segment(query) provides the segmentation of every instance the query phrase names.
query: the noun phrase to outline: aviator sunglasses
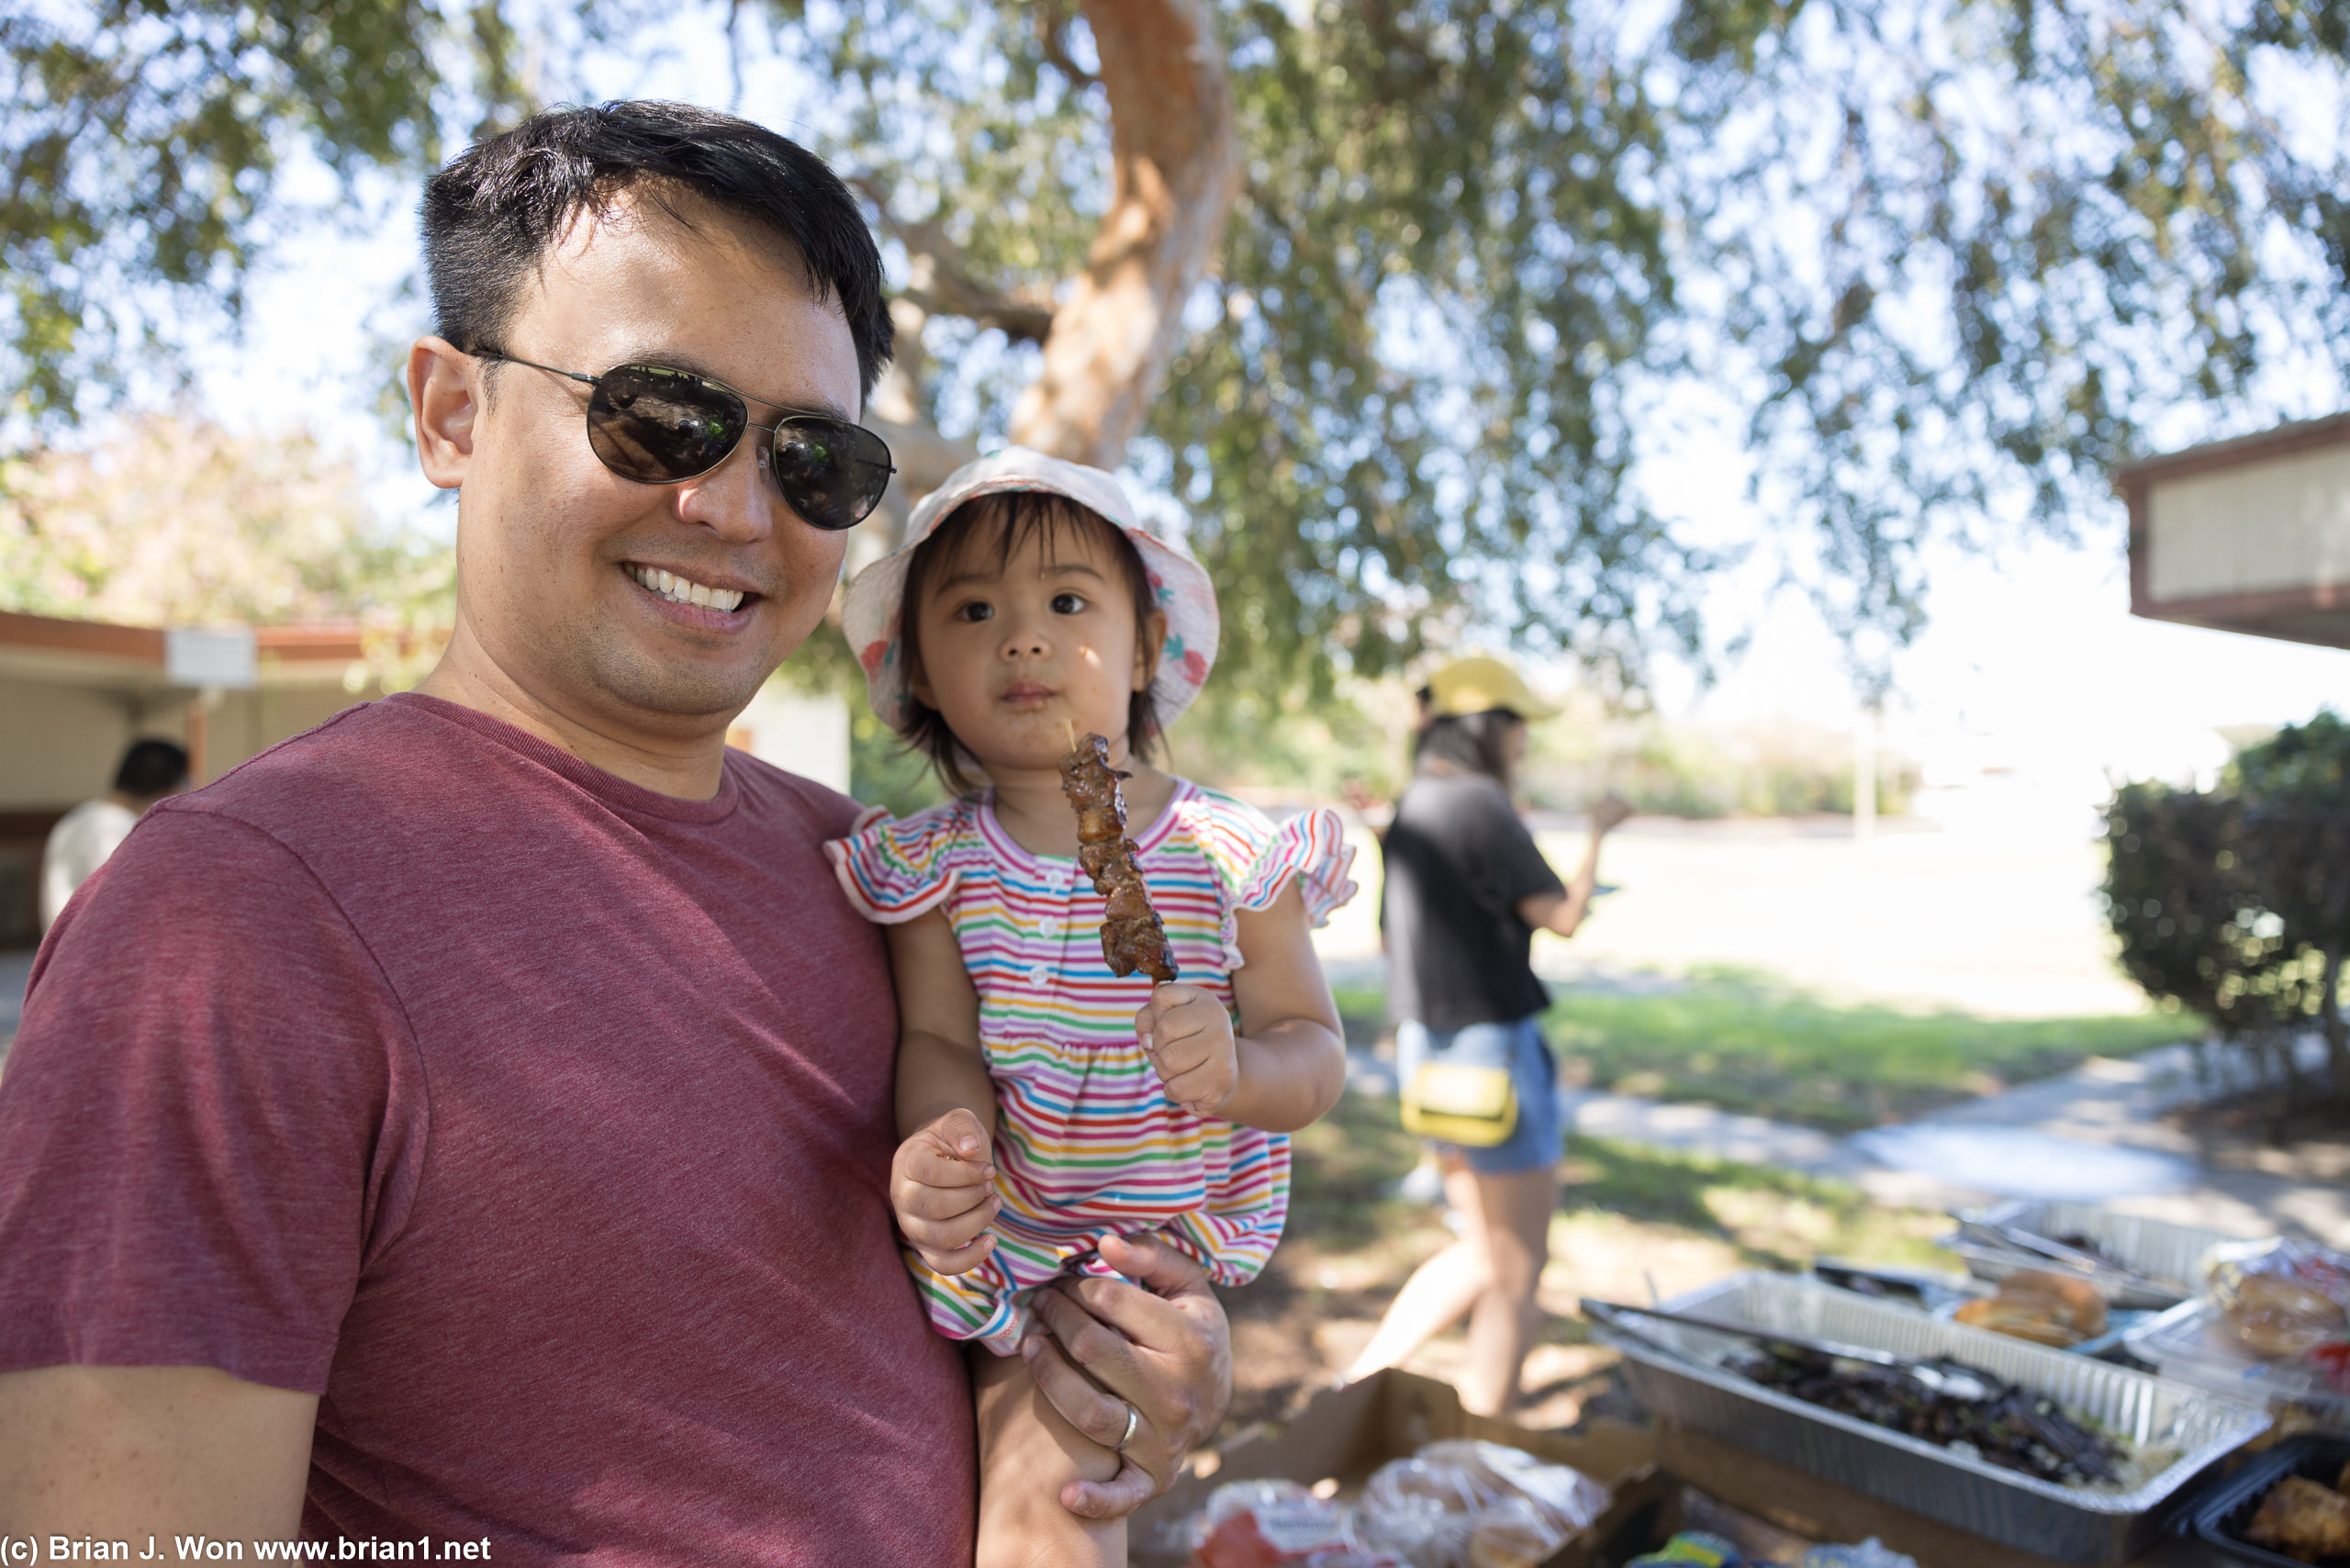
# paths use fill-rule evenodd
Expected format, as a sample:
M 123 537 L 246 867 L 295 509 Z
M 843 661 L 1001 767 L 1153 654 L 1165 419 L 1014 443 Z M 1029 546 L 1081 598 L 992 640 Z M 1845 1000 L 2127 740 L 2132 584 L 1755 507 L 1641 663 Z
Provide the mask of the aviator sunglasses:
M 709 473 L 726 459 L 752 429 L 766 431 L 770 438 L 757 457 L 794 511 L 815 529 L 839 531 L 854 527 L 878 506 L 893 471 L 889 446 L 874 432 L 844 420 L 757 399 L 706 376 L 651 364 L 626 364 L 597 375 L 568 372 L 482 347 L 473 356 L 543 370 L 593 387 L 585 414 L 590 447 L 607 468 L 624 478 L 645 484 L 674 484 Z M 748 420 L 748 402 L 777 409 L 782 417 L 766 426 Z

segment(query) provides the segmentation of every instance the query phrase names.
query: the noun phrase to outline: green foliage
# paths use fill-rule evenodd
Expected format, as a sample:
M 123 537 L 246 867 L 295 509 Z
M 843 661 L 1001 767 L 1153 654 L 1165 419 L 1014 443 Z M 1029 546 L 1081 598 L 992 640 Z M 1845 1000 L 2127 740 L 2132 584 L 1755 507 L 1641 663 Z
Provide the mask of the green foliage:
M 1248 173 L 1217 278 L 1191 303 L 1193 329 L 1131 461 L 1192 509 L 1200 552 L 1228 591 L 1225 660 L 1240 690 L 1327 704 L 1343 676 L 1371 677 L 1480 627 L 1579 656 L 1621 690 L 1636 691 L 1651 651 L 1696 643 L 1695 585 L 1718 561 L 1647 510 L 1628 481 L 1665 386 L 1694 375 L 1753 414 L 1746 433 L 1757 498 L 1817 550 L 1815 589 L 1866 686 L 1882 686 L 1886 653 L 1921 625 L 1919 546 L 1931 535 L 2033 517 L 2059 531 L 2103 513 L 2105 470 L 2143 445 L 2148 420 L 2195 400 L 2222 421 L 2267 417 L 2254 377 L 2278 358 L 2337 375 L 2350 320 L 2335 197 L 2344 172 L 2339 139 L 2290 135 L 2274 85 L 2299 70 L 2333 94 L 2344 79 L 2334 8 L 2282 2 L 2228 24 L 2152 0 L 1931 0 L 1908 7 L 1690 0 L 1655 34 L 1605 8 L 1480 0 L 1296 5 L 1221 0 Z M 1083 24 L 1063 8 L 968 0 L 853 0 L 834 7 L 778 6 L 783 48 L 821 62 L 853 98 L 853 131 L 835 148 L 901 219 L 936 224 L 987 287 L 1040 300 L 1075 268 L 1103 198 L 1107 135 Z M 971 325 L 933 319 L 934 409 L 992 436 L 1033 361 Z
M 371 513 L 355 471 L 303 433 L 255 438 L 187 417 L 153 417 L 90 453 L 47 450 L 0 462 L 0 610 L 148 624 L 239 621 L 257 623 L 357 622 L 392 633 L 431 633 L 452 619 L 453 552 L 411 530 L 386 526 Z
M 2193 1011 L 2232 1037 L 2303 1025 L 2317 1010 L 2317 973 L 2299 944 L 2286 941 L 2281 922 L 2259 910 L 2244 858 L 2243 810 L 2234 799 L 2143 782 L 2121 787 L 2108 811 L 2109 856 L 2104 895 L 2124 971 L 2159 1002 Z
M 2280 1047 L 2289 1068 L 2292 1037 L 2313 1024 L 2323 1030 L 2336 1094 L 2350 1099 L 2350 1037 L 2338 1002 L 2345 954 L 2350 952 L 2350 725 L 2328 709 L 2239 754 L 2217 791 L 2203 793 L 2142 782 L 2120 789 L 2109 812 L 2110 865 L 2106 890 L 2109 917 L 2121 940 L 2123 967 L 2151 995 L 2199 1012 L 2230 1036 Z
M 1628 10 L 1550 0 L 1214 0 L 1248 162 L 1219 273 L 1187 306 L 1192 330 L 1132 462 L 1192 510 L 1196 544 L 1226 591 L 1225 679 L 1260 700 L 1258 743 L 1293 700 L 1319 715 L 1345 688 L 1482 630 L 1572 654 L 1630 693 L 1656 648 L 1697 646 L 1699 587 L 1719 559 L 1650 510 L 1628 478 L 1691 387 L 1742 411 L 1756 498 L 1824 568 L 1811 582 L 1868 686 L 1919 624 L 1921 543 L 2033 517 L 2059 530 L 2107 514 L 2103 476 L 2164 413 L 2200 405 L 2216 432 L 2274 417 L 2263 384 L 2338 385 L 2350 321 L 2343 95 L 2345 22 L 2334 0 L 2271 0 L 2221 13 L 2152 0 L 1684 1 L 1660 29 Z M 591 0 L 500 9 L 500 0 L 107 0 L 0 18 L 8 72 L 0 252 L 11 282 L 0 353 L 11 439 L 67 423 L 217 319 L 270 235 L 297 218 L 280 190 L 297 147 L 341 174 L 428 167 L 452 128 L 500 124 L 532 98 L 520 61 L 561 28 L 628 46 L 667 28 L 728 25 L 744 8 Z M 900 223 L 934 225 L 971 281 L 1034 310 L 1079 270 L 1107 196 L 1110 129 L 1085 23 L 1070 6 L 997 0 L 769 0 L 777 44 L 829 80 L 828 150 Z M 932 300 L 927 411 L 956 431 L 993 439 L 1035 366 L 1034 349 Z
M 441 118 L 469 106 L 484 123 L 523 106 L 509 53 L 516 41 L 495 0 L 442 6 L 418 0 L 98 0 L 85 6 L 18 6 L 0 20 L 0 93 L 11 106 L 0 130 L 0 259 L 10 284 L 0 315 L 0 410 L 24 430 L 66 426 L 123 387 L 134 364 L 168 375 L 189 323 L 238 315 L 244 277 L 285 213 L 276 187 L 297 150 L 310 152 L 346 182 L 368 167 L 421 171 L 441 157 Z M 445 68 L 452 60 L 468 63 L 475 94 L 460 104 Z

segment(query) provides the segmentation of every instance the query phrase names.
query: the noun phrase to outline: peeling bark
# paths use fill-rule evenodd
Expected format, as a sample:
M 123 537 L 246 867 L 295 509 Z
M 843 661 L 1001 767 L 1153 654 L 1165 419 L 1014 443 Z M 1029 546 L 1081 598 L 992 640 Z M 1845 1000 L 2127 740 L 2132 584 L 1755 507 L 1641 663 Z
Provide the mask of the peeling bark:
M 1013 440 L 1060 456 L 1105 467 L 1116 467 L 1159 388 L 1181 331 L 1181 307 L 1215 259 L 1242 175 L 1242 160 L 1225 60 L 1204 0 L 1086 0 L 1082 7 L 1093 36 L 1112 116 L 1114 191 L 1083 273 L 1053 316 L 1041 375 L 1018 400 L 1010 428 Z

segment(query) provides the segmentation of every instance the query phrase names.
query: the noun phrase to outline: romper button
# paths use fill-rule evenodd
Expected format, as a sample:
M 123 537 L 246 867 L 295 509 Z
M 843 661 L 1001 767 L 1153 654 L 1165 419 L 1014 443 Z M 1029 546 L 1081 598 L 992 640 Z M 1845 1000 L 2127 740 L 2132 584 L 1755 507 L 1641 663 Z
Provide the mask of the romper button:
M 1039 934 L 1048 938 L 1058 935 L 1060 924 L 1054 918 L 1046 915 L 1038 922 Z
M 1046 984 L 1050 979 L 1051 971 L 1046 966 L 1037 965 L 1031 968 L 1027 974 L 1031 985 L 1041 987 Z

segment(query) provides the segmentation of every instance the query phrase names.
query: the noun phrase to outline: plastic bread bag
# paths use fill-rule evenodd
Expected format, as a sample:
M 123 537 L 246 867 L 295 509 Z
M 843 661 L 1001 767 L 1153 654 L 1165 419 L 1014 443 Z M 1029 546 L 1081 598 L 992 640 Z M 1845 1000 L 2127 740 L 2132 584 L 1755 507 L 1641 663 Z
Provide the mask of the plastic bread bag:
M 1373 1473 L 1360 1500 L 1357 1527 L 1360 1540 L 1404 1558 L 1416 1568 L 1498 1568 L 1520 1560 L 1537 1563 L 1605 1510 L 1607 1491 L 1571 1467 L 1546 1463 L 1522 1451 L 1483 1440 L 1451 1439 L 1427 1445 L 1407 1459 L 1393 1462 Z M 1483 1558 L 1479 1558 L 1479 1525 L 1486 1525 Z M 1533 1543 L 1547 1540 L 1548 1546 L 1528 1557 Z
M 1472 1515 L 1467 1553 L 1471 1568 L 1537 1568 L 1562 1544 L 1570 1532 L 1559 1529 L 1554 1518 L 1528 1496 L 1517 1495 L 1504 1497 Z
M 2312 1243 L 2288 1238 L 2277 1241 L 2215 1248 L 2207 1269 L 2206 1294 L 2245 1350 L 2264 1360 L 2311 1358 L 2327 1367 L 2340 1383 L 2345 1346 L 2350 1346 L 2350 1258 Z
M 1197 1568 L 1265 1568 L 1317 1562 L 1317 1556 L 1348 1549 L 1353 1545 L 1345 1509 L 1292 1481 L 1270 1479 L 1230 1483 L 1213 1491 L 1192 1523 L 1192 1564 Z M 1326 1560 L 1335 1564 L 1344 1561 L 1334 1557 Z

